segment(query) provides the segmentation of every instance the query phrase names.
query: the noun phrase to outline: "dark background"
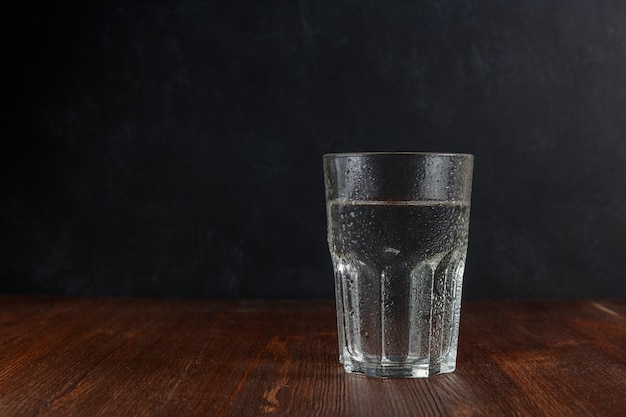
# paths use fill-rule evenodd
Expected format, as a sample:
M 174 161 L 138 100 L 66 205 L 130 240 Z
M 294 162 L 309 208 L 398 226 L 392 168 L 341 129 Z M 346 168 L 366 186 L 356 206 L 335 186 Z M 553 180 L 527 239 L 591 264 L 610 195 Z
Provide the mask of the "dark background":
M 173 2 L 98 1 L 40 5 L 28 1 L 2 7 L 2 125 L 0 219 L 0 292 L 175 297 L 333 297 L 332 270 L 327 250 L 321 155 L 327 152 L 388 150 L 450 151 L 475 153 L 474 193 L 465 292 L 466 298 L 591 297 L 626 297 L 626 1 L 517 0 L 401 2 L 373 1 L 181 1 Z

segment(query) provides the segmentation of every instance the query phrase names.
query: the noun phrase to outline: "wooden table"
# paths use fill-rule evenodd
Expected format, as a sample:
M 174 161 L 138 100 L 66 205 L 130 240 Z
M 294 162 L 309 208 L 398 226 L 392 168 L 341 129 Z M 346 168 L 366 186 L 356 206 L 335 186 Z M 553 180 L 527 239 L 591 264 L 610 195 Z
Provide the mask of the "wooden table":
M 626 416 L 626 301 L 516 301 L 464 302 L 462 312 L 458 365 L 456 373 L 421 379 L 379 379 L 346 374 L 338 363 L 334 301 L 231 301 L 118 299 L 0 296 L 0 416 L 253 416 L 258 415 L 341 416 Z

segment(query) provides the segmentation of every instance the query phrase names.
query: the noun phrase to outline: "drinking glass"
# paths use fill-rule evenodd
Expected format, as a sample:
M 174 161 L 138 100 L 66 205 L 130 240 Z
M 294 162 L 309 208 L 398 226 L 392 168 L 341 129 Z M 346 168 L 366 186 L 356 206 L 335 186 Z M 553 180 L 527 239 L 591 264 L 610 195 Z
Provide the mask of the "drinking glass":
M 328 232 L 328 244 L 334 269 L 339 349 L 339 359 L 346 371 L 380 377 L 422 377 L 455 371 L 463 276 L 468 242 L 473 156 L 468 154 L 403 152 L 399 153 L 348 153 L 323 155 Z

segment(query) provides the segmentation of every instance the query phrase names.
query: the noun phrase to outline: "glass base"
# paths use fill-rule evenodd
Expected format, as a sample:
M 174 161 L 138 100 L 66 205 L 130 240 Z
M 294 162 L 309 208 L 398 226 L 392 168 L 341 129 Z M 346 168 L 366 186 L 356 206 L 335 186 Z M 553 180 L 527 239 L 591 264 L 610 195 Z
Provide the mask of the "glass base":
M 339 359 L 347 373 L 352 373 L 381 378 L 426 378 L 434 375 L 454 372 L 456 365 L 455 361 L 448 359 L 447 361 L 435 362 L 424 361 L 416 362 L 385 362 L 384 360 L 374 361 L 359 361 L 342 354 Z

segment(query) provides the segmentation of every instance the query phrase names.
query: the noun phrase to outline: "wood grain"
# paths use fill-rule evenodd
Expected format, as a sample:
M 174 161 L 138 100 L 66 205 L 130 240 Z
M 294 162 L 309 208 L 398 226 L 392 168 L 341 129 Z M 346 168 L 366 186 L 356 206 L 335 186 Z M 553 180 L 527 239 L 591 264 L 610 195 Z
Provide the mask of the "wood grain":
M 462 313 L 458 366 L 456 373 L 424 379 L 402 380 L 377 379 L 345 374 L 338 362 L 333 300 L 307 301 L 244 301 L 116 299 L 1 296 L 0 301 L 0 416 L 251 416 L 256 415 L 341 416 L 623 416 L 626 409 L 626 301 L 516 301 L 464 302 Z

